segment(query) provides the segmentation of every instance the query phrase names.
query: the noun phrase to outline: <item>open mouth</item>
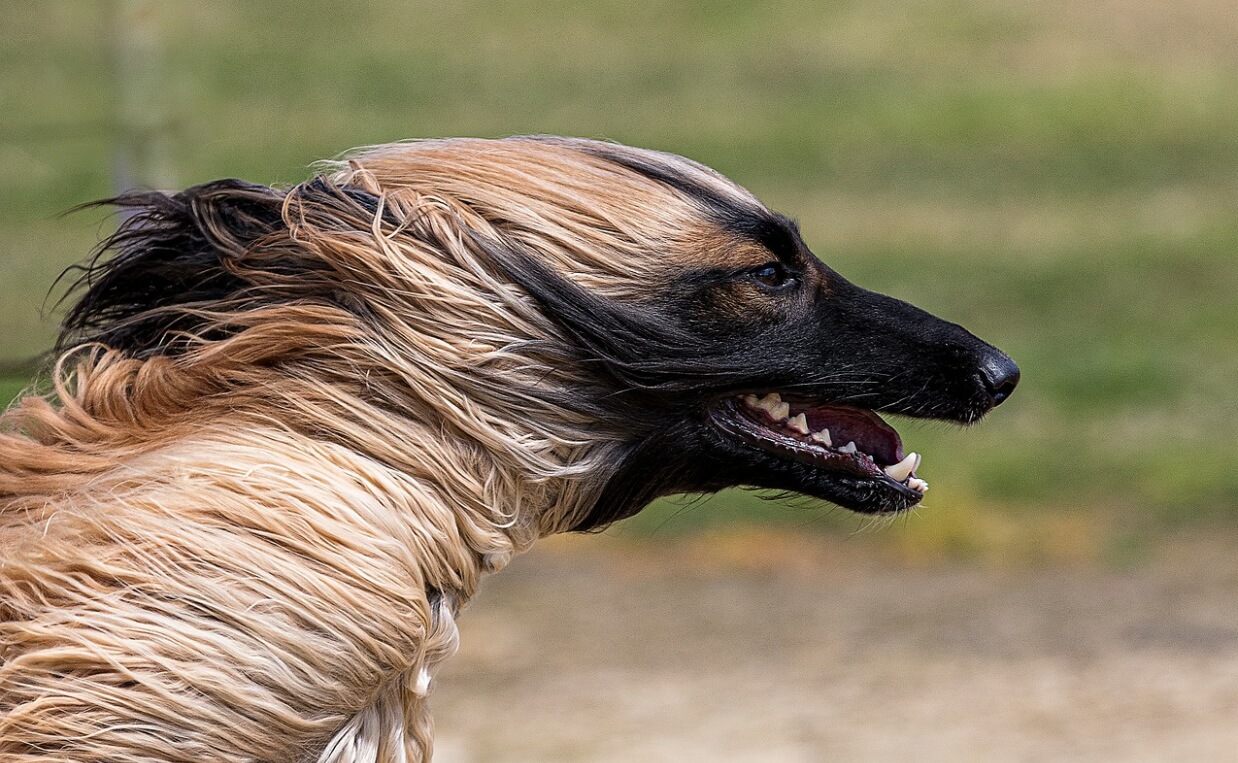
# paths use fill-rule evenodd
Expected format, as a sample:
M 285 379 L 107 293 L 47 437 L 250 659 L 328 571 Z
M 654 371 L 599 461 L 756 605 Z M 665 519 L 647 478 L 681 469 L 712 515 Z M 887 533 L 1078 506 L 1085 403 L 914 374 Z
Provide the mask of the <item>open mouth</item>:
M 915 474 L 922 460 L 917 453 L 904 454 L 902 441 L 897 432 L 872 411 L 848 406 L 824 404 L 771 392 L 762 395 L 746 394 L 722 399 L 713 407 L 711 419 L 719 429 L 749 445 L 783 460 L 799 462 L 846 487 L 851 500 L 835 500 L 846 507 L 861 511 L 882 512 L 903 510 L 918 503 L 929 485 Z

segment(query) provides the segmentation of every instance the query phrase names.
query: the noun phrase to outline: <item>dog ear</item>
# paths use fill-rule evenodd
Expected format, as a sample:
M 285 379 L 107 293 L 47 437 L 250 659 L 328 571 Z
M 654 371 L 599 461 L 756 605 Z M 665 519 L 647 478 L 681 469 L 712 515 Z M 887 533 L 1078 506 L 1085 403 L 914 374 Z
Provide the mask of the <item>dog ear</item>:
M 268 187 L 229 179 L 199 185 L 175 194 L 153 191 L 132 191 L 84 207 L 115 206 L 126 214 L 117 231 L 102 242 L 86 263 L 67 269 L 61 278 L 76 270 L 81 273 L 62 300 L 80 292 L 81 296 L 63 320 L 58 350 L 85 341 L 96 341 L 137 355 L 165 352 L 171 333 L 192 329 L 182 307 L 215 305 L 244 289 L 246 283 L 229 266 L 256 242 L 282 225 L 281 210 L 284 194 Z
M 214 181 L 171 194 L 155 191 L 133 191 L 83 207 L 115 206 L 127 214 L 116 232 L 101 242 L 87 262 L 67 269 L 62 278 L 75 271 L 81 272 L 62 300 L 81 294 L 63 321 L 57 351 L 86 342 L 97 342 L 139 357 L 180 352 L 187 334 L 205 338 L 203 313 L 233 311 L 279 300 L 314 296 L 325 280 L 310 277 L 329 268 L 293 241 L 288 222 L 289 201 L 297 202 L 297 209 L 340 210 L 340 225 L 355 225 L 357 220 L 371 217 L 378 208 L 378 198 L 362 189 L 340 187 L 318 176 L 288 192 L 235 179 Z
M 557 325 L 578 355 L 578 360 L 603 377 L 613 397 L 621 398 L 631 394 L 654 394 L 667 401 L 681 392 L 694 397 L 714 388 L 723 389 L 754 377 L 754 368 L 763 368 L 765 348 L 701 335 L 671 313 L 650 306 L 607 299 L 587 290 L 551 268 L 535 255 L 514 242 L 498 242 L 478 236 L 473 239 L 510 281 L 521 287 L 539 304 L 544 314 Z

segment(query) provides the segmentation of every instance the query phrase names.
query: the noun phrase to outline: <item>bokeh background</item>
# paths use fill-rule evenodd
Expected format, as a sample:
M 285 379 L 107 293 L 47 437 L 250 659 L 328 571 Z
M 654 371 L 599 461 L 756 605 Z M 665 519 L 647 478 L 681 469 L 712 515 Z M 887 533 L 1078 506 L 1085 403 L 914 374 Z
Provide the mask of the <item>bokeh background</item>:
M 800 223 L 813 250 L 850 278 L 961 323 L 1009 352 L 1025 371 L 1018 394 L 976 429 L 899 424 L 933 488 L 922 508 L 893 522 L 871 522 L 807 502 L 780 503 L 750 492 L 665 501 L 599 538 L 553 543 L 496 580 L 463 623 L 466 651 L 439 691 L 445 758 L 464 760 L 880 759 L 915 752 L 923 759 L 1218 755 L 1238 749 L 1238 621 L 1238 471 L 1238 6 L 1224 0 L 831 0 L 827 2 L 379 0 L 346 4 L 320 0 L 0 2 L 0 404 L 30 383 L 55 333 L 55 278 L 114 224 L 99 212 L 60 213 L 132 183 L 174 188 L 226 176 L 290 185 L 306 177 L 309 163 L 358 145 L 422 136 L 557 133 L 604 138 L 681 153 L 718 168 Z

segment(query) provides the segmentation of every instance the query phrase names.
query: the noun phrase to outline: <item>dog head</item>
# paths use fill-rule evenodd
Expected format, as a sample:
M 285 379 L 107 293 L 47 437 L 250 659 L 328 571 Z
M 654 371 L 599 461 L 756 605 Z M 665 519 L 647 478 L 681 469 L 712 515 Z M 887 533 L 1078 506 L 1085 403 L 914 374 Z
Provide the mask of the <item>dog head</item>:
M 661 494 L 744 485 L 794 491 L 866 513 L 899 512 L 919 503 L 926 485 L 914 472 L 919 462 L 879 413 L 973 424 L 1012 393 L 1020 373 L 1010 358 L 957 325 L 851 283 L 815 257 L 792 222 L 716 172 L 681 157 L 607 143 L 557 138 L 412 142 L 367 149 L 323 176 L 286 192 L 228 181 L 133 204 L 149 210 L 110 244 L 121 253 L 96 277 L 67 323 L 70 336 L 95 340 L 137 355 L 183 352 L 187 336 L 204 345 L 261 328 L 259 316 L 314 303 L 338 312 L 365 337 L 348 363 L 378 366 L 366 379 L 387 379 L 383 404 L 397 415 L 441 416 L 445 405 L 487 410 L 459 429 L 488 448 L 497 424 L 524 417 L 537 436 L 509 435 L 513 454 L 540 449 L 566 465 L 582 452 L 603 449 L 606 458 L 589 461 L 594 486 L 560 529 L 593 529 L 630 515 Z
M 603 303 L 549 271 L 527 262 L 509 272 L 612 374 L 615 394 L 639 400 L 628 416 L 645 416 L 646 434 L 589 519 L 600 524 L 641 507 L 652 489 L 709 490 L 741 484 L 799 492 L 868 514 L 903 511 L 919 502 L 928 485 L 915 475 L 920 456 L 906 453 L 898 434 L 877 412 L 971 424 L 1006 399 L 1018 383 L 1019 370 L 1008 356 L 963 329 L 898 300 L 857 287 L 814 257 L 793 221 L 764 207 L 753 196 L 714 172 L 679 157 L 621 147 L 574 143 L 567 145 L 614 163 L 661 186 L 675 198 L 651 202 L 658 207 L 688 205 L 702 233 L 661 249 L 665 271 L 643 286 L 649 296 L 638 309 Z

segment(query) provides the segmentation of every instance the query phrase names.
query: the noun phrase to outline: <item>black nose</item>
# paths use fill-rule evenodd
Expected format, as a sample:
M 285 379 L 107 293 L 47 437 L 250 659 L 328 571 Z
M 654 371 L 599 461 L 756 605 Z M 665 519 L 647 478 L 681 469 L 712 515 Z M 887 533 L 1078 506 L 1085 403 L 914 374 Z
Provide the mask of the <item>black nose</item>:
M 1013 393 L 1020 379 L 1020 371 L 1017 365 L 1005 354 L 995 351 L 982 362 L 980 370 L 983 379 L 994 406 L 1001 404 Z

